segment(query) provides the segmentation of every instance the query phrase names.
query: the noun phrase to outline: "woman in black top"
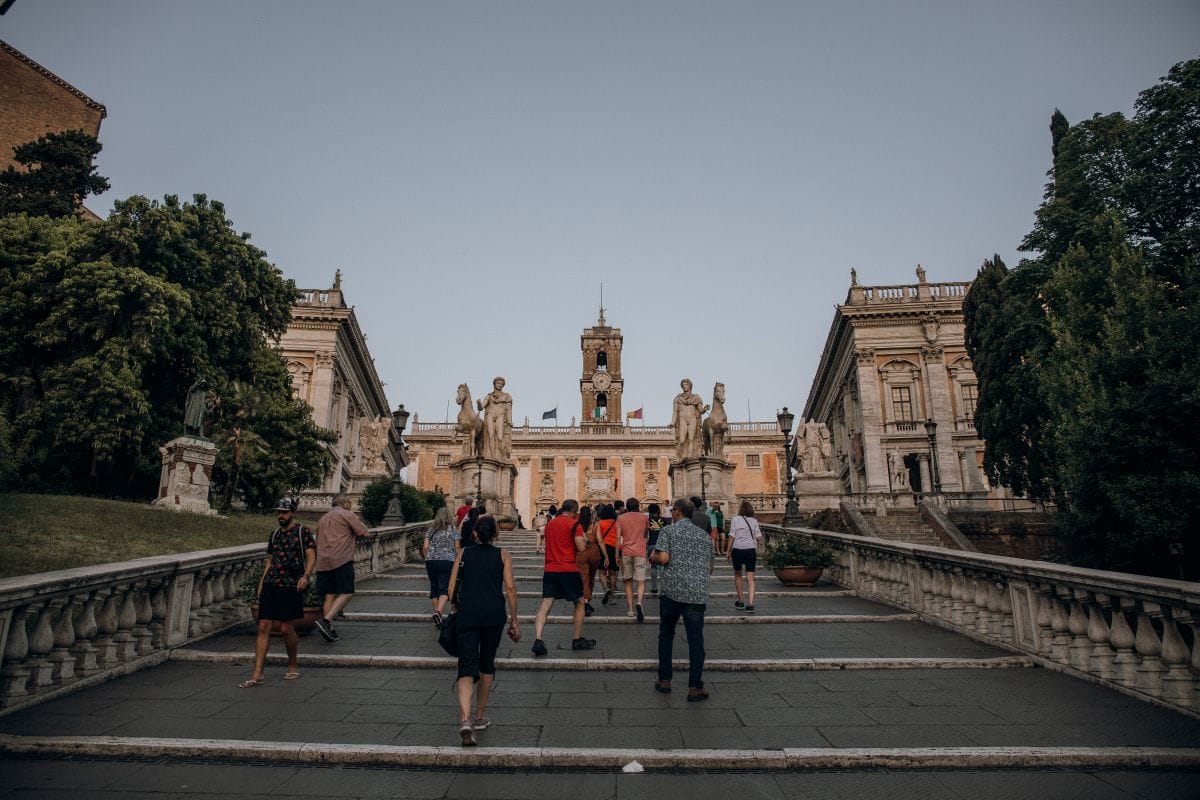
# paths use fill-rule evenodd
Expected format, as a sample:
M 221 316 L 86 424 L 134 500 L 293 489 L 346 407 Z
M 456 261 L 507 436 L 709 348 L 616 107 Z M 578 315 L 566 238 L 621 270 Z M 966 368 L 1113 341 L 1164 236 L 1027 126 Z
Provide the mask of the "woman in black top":
M 486 729 L 490 724 L 486 709 L 495 675 L 495 657 L 505 626 L 505 594 L 508 607 L 508 634 L 514 642 L 519 642 L 518 600 L 509 553 L 495 546 L 493 542 L 497 534 L 497 524 L 492 516 L 480 516 L 472 527 L 476 544 L 463 549 L 456 558 L 448 586 L 457 587 L 457 633 L 459 650 L 457 692 L 461 714 L 459 730 L 463 746 L 476 745 L 474 731 Z M 444 610 L 448 596 L 439 597 L 439 614 Z M 471 715 L 472 688 L 475 693 L 475 715 Z

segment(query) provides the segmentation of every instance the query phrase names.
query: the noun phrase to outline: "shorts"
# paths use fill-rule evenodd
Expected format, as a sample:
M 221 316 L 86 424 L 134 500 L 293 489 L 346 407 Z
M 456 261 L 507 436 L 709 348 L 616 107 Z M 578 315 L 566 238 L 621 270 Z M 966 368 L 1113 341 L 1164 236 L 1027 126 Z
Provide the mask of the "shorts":
M 426 569 L 430 584 L 430 598 L 436 598 L 448 594 L 449 580 L 454 562 L 449 560 L 431 560 L 425 562 Z
M 583 585 L 581 577 L 578 571 L 569 572 L 543 572 L 542 597 L 567 600 L 573 602 L 580 600 L 583 594 Z
M 622 555 L 622 578 L 627 581 L 631 580 L 644 581 L 646 578 L 646 574 L 648 563 L 648 559 L 643 556 Z
M 733 570 L 737 573 L 743 566 L 749 574 L 755 572 L 756 566 L 757 548 L 747 548 L 743 549 L 735 548 L 730 551 Z
M 289 623 L 303 617 L 303 595 L 297 589 L 264 583 L 259 599 L 258 619 L 285 622 Z
M 317 594 L 322 596 L 332 594 L 336 595 L 349 594 L 355 594 L 355 583 L 354 562 L 350 561 L 332 570 L 318 571 L 317 576 L 316 588 Z
M 473 625 L 459 623 L 456 628 L 459 649 L 458 664 L 458 678 L 470 677 L 478 681 L 481 674 L 496 675 L 495 658 L 505 627 L 504 623 L 489 625 Z
M 608 559 L 607 566 L 604 570 L 606 572 L 617 572 L 620 568 L 621 561 L 615 545 L 610 545 L 604 544 L 604 552 Z

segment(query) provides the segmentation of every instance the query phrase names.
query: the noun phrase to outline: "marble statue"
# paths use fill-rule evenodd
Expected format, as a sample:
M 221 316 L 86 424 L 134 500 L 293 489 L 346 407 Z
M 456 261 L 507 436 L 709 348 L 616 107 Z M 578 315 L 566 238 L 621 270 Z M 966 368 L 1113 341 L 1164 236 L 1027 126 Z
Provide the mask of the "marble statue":
M 191 386 L 186 397 L 184 419 L 184 429 L 185 435 L 193 435 L 203 438 L 204 419 L 209 410 L 208 395 L 208 385 L 206 379 L 200 379 Z
M 703 453 L 703 444 L 701 438 L 701 416 L 710 409 L 705 405 L 700 397 L 692 392 L 693 383 L 690 379 L 685 378 L 679 383 L 683 391 L 674 398 L 671 426 L 673 428 L 676 445 L 676 457 L 677 461 L 698 457 Z
M 827 472 L 831 470 L 832 449 L 829 431 L 825 423 L 819 423 L 814 420 L 808 420 L 803 427 L 803 447 L 801 459 L 802 472 L 810 474 Z
M 471 399 L 471 394 L 466 382 L 458 386 L 456 397 L 456 402 L 460 408 L 455 427 L 455 435 L 464 434 L 464 439 L 462 453 L 462 458 L 469 459 L 482 455 L 483 421 L 475 412 Z
M 898 449 L 893 449 L 889 455 L 889 465 L 892 481 L 892 487 L 893 491 L 899 491 L 909 489 L 909 480 L 908 469 L 901 454 Z
M 729 429 L 728 419 L 724 409 L 725 393 L 725 387 L 723 383 L 717 382 L 714 387 L 713 401 L 709 415 L 703 422 L 702 426 L 704 443 L 704 451 L 707 456 L 716 459 L 724 459 L 724 451 L 726 435 Z
M 385 419 L 381 416 L 376 416 L 374 420 L 364 418 L 359 431 L 359 443 L 362 456 L 361 468 L 363 472 L 377 472 L 382 464 L 381 457 L 387 446 L 390 424 L 390 420 Z
M 502 377 L 496 377 L 493 381 L 494 390 L 476 403 L 483 416 L 484 425 L 483 444 L 483 453 L 485 457 L 507 462 L 511 456 L 512 396 L 502 391 L 507 381 Z

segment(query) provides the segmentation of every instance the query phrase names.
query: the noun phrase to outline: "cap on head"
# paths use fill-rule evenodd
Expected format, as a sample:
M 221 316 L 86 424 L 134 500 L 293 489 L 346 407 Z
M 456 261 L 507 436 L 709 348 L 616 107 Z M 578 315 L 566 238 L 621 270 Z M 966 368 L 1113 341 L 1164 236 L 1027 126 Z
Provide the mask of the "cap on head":
M 279 499 L 275 505 L 275 511 L 285 511 L 292 512 L 296 511 L 297 506 L 295 501 L 289 497 L 284 497 Z

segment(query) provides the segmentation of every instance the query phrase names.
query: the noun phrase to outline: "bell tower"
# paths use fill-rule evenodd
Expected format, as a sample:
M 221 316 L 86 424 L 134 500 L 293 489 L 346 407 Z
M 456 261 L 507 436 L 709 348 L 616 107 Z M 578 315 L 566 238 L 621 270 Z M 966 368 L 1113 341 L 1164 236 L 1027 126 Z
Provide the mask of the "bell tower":
M 583 365 L 580 387 L 582 404 L 581 424 L 623 424 L 621 399 L 623 390 L 623 380 L 621 374 L 621 353 L 623 338 L 620 329 L 611 327 L 606 323 L 603 304 L 600 306 L 597 325 L 583 330 L 581 337 L 581 346 Z

